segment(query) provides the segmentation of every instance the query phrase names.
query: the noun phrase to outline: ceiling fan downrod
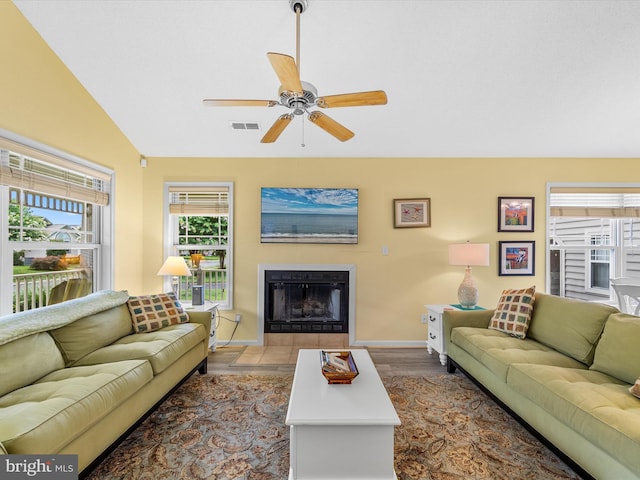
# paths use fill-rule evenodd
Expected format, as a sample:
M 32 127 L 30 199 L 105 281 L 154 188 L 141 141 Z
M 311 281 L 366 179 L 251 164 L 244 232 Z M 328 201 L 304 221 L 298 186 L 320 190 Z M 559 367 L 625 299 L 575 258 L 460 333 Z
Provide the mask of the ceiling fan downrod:
M 296 15 L 296 65 L 298 69 L 298 72 L 300 72 L 300 16 L 306 9 L 308 5 L 308 0 L 290 0 L 290 5 L 293 11 Z

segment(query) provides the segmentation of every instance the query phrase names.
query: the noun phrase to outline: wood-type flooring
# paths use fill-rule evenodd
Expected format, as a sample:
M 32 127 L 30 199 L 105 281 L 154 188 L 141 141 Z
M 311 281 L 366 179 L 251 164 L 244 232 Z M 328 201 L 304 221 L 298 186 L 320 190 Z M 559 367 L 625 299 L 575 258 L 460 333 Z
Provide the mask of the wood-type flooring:
M 367 349 L 380 375 L 433 375 L 446 374 L 446 368 L 440 364 L 437 352 L 429 356 L 426 347 L 400 348 L 368 347 Z M 264 363 L 265 355 L 269 355 L 268 349 L 272 347 L 264 347 L 265 351 L 262 364 L 259 359 L 253 364 L 236 362 L 246 348 L 257 348 L 255 347 L 234 346 L 218 347 L 219 348 L 209 354 L 208 363 L 208 370 L 210 374 L 280 374 L 293 373 L 295 369 L 295 362 L 288 357 L 280 356 L 281 360 L 274 360 L 274 363 Z

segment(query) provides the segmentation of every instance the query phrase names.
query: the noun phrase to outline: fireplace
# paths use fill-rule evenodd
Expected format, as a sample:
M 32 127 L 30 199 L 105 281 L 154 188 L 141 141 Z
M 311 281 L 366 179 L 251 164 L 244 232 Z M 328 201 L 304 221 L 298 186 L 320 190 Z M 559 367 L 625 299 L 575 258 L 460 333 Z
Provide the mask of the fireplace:
M 266 334 L 291 333 L 348 334 L 351 339 L 353 334 L 355 303 L 355 265 L 318 265 L 278 264 L 276 265 L 259 265 L 259 299 L 258 303 L 260 339 Z
M 349 333 L 349 272 L 332 270 L 264 270 L 264 333 Z

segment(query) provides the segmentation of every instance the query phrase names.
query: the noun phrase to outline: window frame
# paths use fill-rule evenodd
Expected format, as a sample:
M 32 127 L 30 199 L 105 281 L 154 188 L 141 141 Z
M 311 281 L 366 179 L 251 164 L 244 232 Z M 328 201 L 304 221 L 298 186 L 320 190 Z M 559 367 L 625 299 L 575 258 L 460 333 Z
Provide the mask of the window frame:
M 63 243 L 65 249 L 90 249 L 95 252 L 92 279 L 95 291 L 114 288 L 114 243 L 113 239 L 114 225 L 115 171 L 84 159 L 6 130 L 0 129 L 0 139 L 32 151 L 34 159 L 49 163 L 53 159 L 61 167 L 84 172 L 90 171 L 95 172 L 106 178 L 106 193 L 109 197 L 109 202 L 99 207 L 100 211 L 96 219 L 96 237 L 92 243 Z M 10 202 L 10 186 L 0 184 L 0 251 L 12 253 L 1 255 L 0 266 L 0 316 L 13 314 L 13 251 L 27 249 L 49 249 L 62 244 L 55 242 L 30 242 L 9 240 L 9 223 L 8 214 Z M 0 161 L 4 162 L 8 160 L 3 157 Z M 3 146 L 0 151 L 5 151 Z
M 163 246 L 164 258 L 177 254 L 177 248 L 184 249 L 187 245 L 179 245 L 178 234 L 178 217 L 187 215 L 171 214 L 170 209 L 171 195 L 170 188 L 180 188 L 186 190 L 190 188 L 200 189 L 205 188 L 227 188 L 228 194 L 227 244 L 223 246 L 226 251 L 226 282 L 227 295 L 226 302 L 217 302 L 219 310 L 232 310 L 234 301 L 234 264 L 233 260 L 234 250 L 234 228 L 233 224 L 234 200 L 234 182 L 180 182 L 168 181 L 163 184 L 163 217 L 164 221 Z M 166 277 L 163 281 L 163 288 L 168 292 L 171 288 L 171 281 Z M 210 246 L 213 251 L 216 246 Z M 217 215 L 212 212 L 212 216 Z
M 614 247 L 615 243 L 615 237 L 612 232 L 604 233 L 600 231 L 588 230 L 585 233 L 587 239 L 586 244 L 592 247 L 598 248 L 588 248 L 585 253 L 585 291 L 600 294 L 608 294 L 610 288 L 607 283 L 607 287 L 593 286 L 593 268 L 594 264 L 606 264 L 609 268 L 609 273 L 608 278 L 612 277 L 615 270 L 615 251 Z M 608 260 L 598 260 L 593 257 L 598 255 L 597 251 L 602 251 L 607 252 Z M 605 244 L 592 242 L 607 236 L 608 242 Z M 619 220 L 614 220 L 610 226 L 610 230 L 616 230 Z
M 596 287 L 590 287 L 591 277 L 591 254 L 594 249 L 590 243 L 590 239 L 593 234 L 602 235 L 602 230 L 585 229 L 585 245 L 579 246 L 554 243 L 556 236 L 552 234 L 556 227 L 552 223 L 552 218 L 551 194 L 554 189 L 560 192 L 564 189 L 575 190 L 579 193 L 610 193 L 614 191 L 618 194 L 640 194 L 640 183 L 554 182 L 547 182 L 546 187 L 546 215 L 545 220 L 546 234 L 546 241 L 545 284 L 548 291 L 552 288 L 551 271 L 551 251 L 558 251 L 560 255 L 560 263 L 564 263 L 567 252 L 582 250 L 584 254 L 585 275 L 584 282 L 584 293 L 593 295 L 592 300 L 608 296 L 610 302 L 615 301 L 615 295 L 612 288 L 605 289 Z M 632 225 L 639 223 L 638 207 L 624 205 L 616 215 L 610 216 L 611 220 L 607 234 L 610 238 L 610 245 L 605 249 L 611 252 L 609 262 L 609 278 L 624 277 L 629 276 L 629 272 L 626 257 L 630 254 L 640 254 L 640 248 L 633 246 L 633 242 L 628 242 L 627 236 L 635 238 Z M 559 281 L 559 295 L 564 297 L 567 293 L 566 289 L 565 278 L 561 277 Z

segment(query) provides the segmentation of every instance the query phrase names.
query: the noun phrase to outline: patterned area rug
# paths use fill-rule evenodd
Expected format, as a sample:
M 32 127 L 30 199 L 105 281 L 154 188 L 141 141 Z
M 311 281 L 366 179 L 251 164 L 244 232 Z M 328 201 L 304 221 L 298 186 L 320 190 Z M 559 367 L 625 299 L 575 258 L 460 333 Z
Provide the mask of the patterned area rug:
M 111 454 L 88 478 L 95 480 L 135 479 L 142 480 L 208 479 L 285 480 L 289 474 L 288 428 L 284 425 L 292 376 L 243 375 L 205 376 L 195 374 Z M 395 431 L 395 468 L 399 480 L 506 479 L 580 479 L 570 469 L 461 374 L 429 377 L 396 376 L 382 378 L 402 423 Z

